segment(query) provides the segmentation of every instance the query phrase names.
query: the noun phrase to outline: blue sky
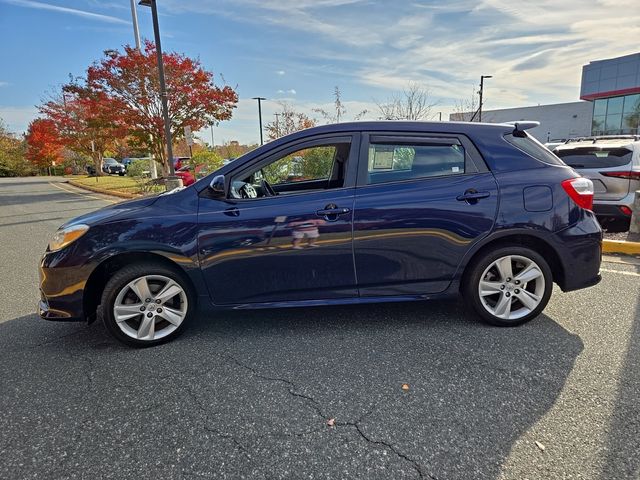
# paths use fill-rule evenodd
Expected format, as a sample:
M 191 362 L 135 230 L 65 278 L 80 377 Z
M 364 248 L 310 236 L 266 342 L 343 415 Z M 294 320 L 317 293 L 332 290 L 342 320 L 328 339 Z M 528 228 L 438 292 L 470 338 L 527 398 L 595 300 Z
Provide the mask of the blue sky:
M 458 101 L 471 97 L 481 74 L 495 76 L 486 82 L 485 109 L 578 101 L 581 66 L 593 60 L 638 52 L 640 9 L 636 0 L 544 0 L 517 3 L 512 0 L 406 1 L 328 0 L 158 0 L 163 48 L 200 58 L 205 67 L 237 88 L 241 100 L 232 120 L 222 123 L 215 131 L 216 143 L 235 139 L 251 143 L 258 141 L 257 108 L 253 96 L 267 96 L 262 113 L 267 122 L 283 101 L 314 117 L 313 108 L 330 108 L 334 86 L 340 86 L 348 112 L 346 119 L 367 108 L 367 118 L 378 117 L 377 104 L 413 81 L 424 85 L 438 104 L 433 111 L 447 117 Z M 49 90 L 68 80 L 68 74 L 82 75 L 89 64 L 102 56 L 102 51 L 133 42 L 129 0 L 0 0 L 0 116 L 12 130 L 20 133 L 37 114 L 36 106 Z M 137 7 L 142 37 L 153 37 L 149 8 Z M 210 133 L 202 134 L 208 142 Z

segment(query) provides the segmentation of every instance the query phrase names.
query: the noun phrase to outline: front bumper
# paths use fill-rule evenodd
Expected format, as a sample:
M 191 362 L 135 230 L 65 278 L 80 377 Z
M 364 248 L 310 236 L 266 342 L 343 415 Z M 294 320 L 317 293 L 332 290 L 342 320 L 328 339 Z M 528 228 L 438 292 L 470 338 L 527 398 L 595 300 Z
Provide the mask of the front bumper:
M 48 320 L 61 321 L 85 321 L 85 314 L 83 308 L 84 290 L 89 274 L 86 267 L 48 268 L 46 253 L 41 262 L 39 270 L 41 299 L 38 304 L 38 312 L 41 318 Z

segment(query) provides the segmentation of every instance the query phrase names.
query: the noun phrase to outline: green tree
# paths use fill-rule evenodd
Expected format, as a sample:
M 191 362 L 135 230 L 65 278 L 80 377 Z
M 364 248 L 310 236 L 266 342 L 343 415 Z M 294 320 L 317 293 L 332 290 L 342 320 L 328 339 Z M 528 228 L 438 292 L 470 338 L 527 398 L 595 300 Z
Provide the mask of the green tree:
M 9 131 L 0 118 L 0 177 L 21 176 L 28 175 L 33 173 L 32 167 L 25 157 L 26 146 L 24 141 L 20 139 Z
M 201 178 L 218 169 L 223 166 L 223 159 L 218 153 L 210 151 L 201 151 L 194 154 L 192 158 L 189 160 L 189 164 L 191 171 L 196 179 Z

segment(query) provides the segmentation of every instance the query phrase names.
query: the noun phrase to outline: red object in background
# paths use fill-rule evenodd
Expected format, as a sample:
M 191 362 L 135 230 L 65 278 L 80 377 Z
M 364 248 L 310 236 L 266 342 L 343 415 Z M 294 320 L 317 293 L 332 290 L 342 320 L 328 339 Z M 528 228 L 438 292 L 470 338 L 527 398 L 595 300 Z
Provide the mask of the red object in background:
M 194 175 L 191 171 L 191 166 L 186 165 L 177 171 L 176 170 L 175 175 L 182 180 L 184 186 L 188 186 L 195 183 L 196 179 Z M 199 165 L 195 167 L 196 173 L 200 173 L 204 165 Z
M 70 175 L 74 172 L 73 171 L 72 167 L 68 167 L 70 166 L 66 167 L 65 167 L 64 171 L 65 175 Z

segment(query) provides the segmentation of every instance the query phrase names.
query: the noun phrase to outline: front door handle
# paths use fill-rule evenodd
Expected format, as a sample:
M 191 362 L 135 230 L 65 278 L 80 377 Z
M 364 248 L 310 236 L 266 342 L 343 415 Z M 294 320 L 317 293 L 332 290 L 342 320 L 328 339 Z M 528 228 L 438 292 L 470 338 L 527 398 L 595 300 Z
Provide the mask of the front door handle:
M 457 201 L 465 201 L 469 203 L 476 203 L 480 199 L 486 198 L 490 196 L 490 192 L 480 192 L 473 190 L 467 190 L 465 193 L 456 197 Z
M 350 212 L 350 208 L 332 208 L 330 209 L 322 209 L 317 211 L 316 213 L 318 216 L 339 215 L 345 214 Z
M 339 215 L 348 214 L 351 210 L 348 208 L 343 207 L 339 207 L 334 204 L 328 204 L 322 209 L 316 211 L 316 215 L 322 217 L 328 221 L 336 221 Z

